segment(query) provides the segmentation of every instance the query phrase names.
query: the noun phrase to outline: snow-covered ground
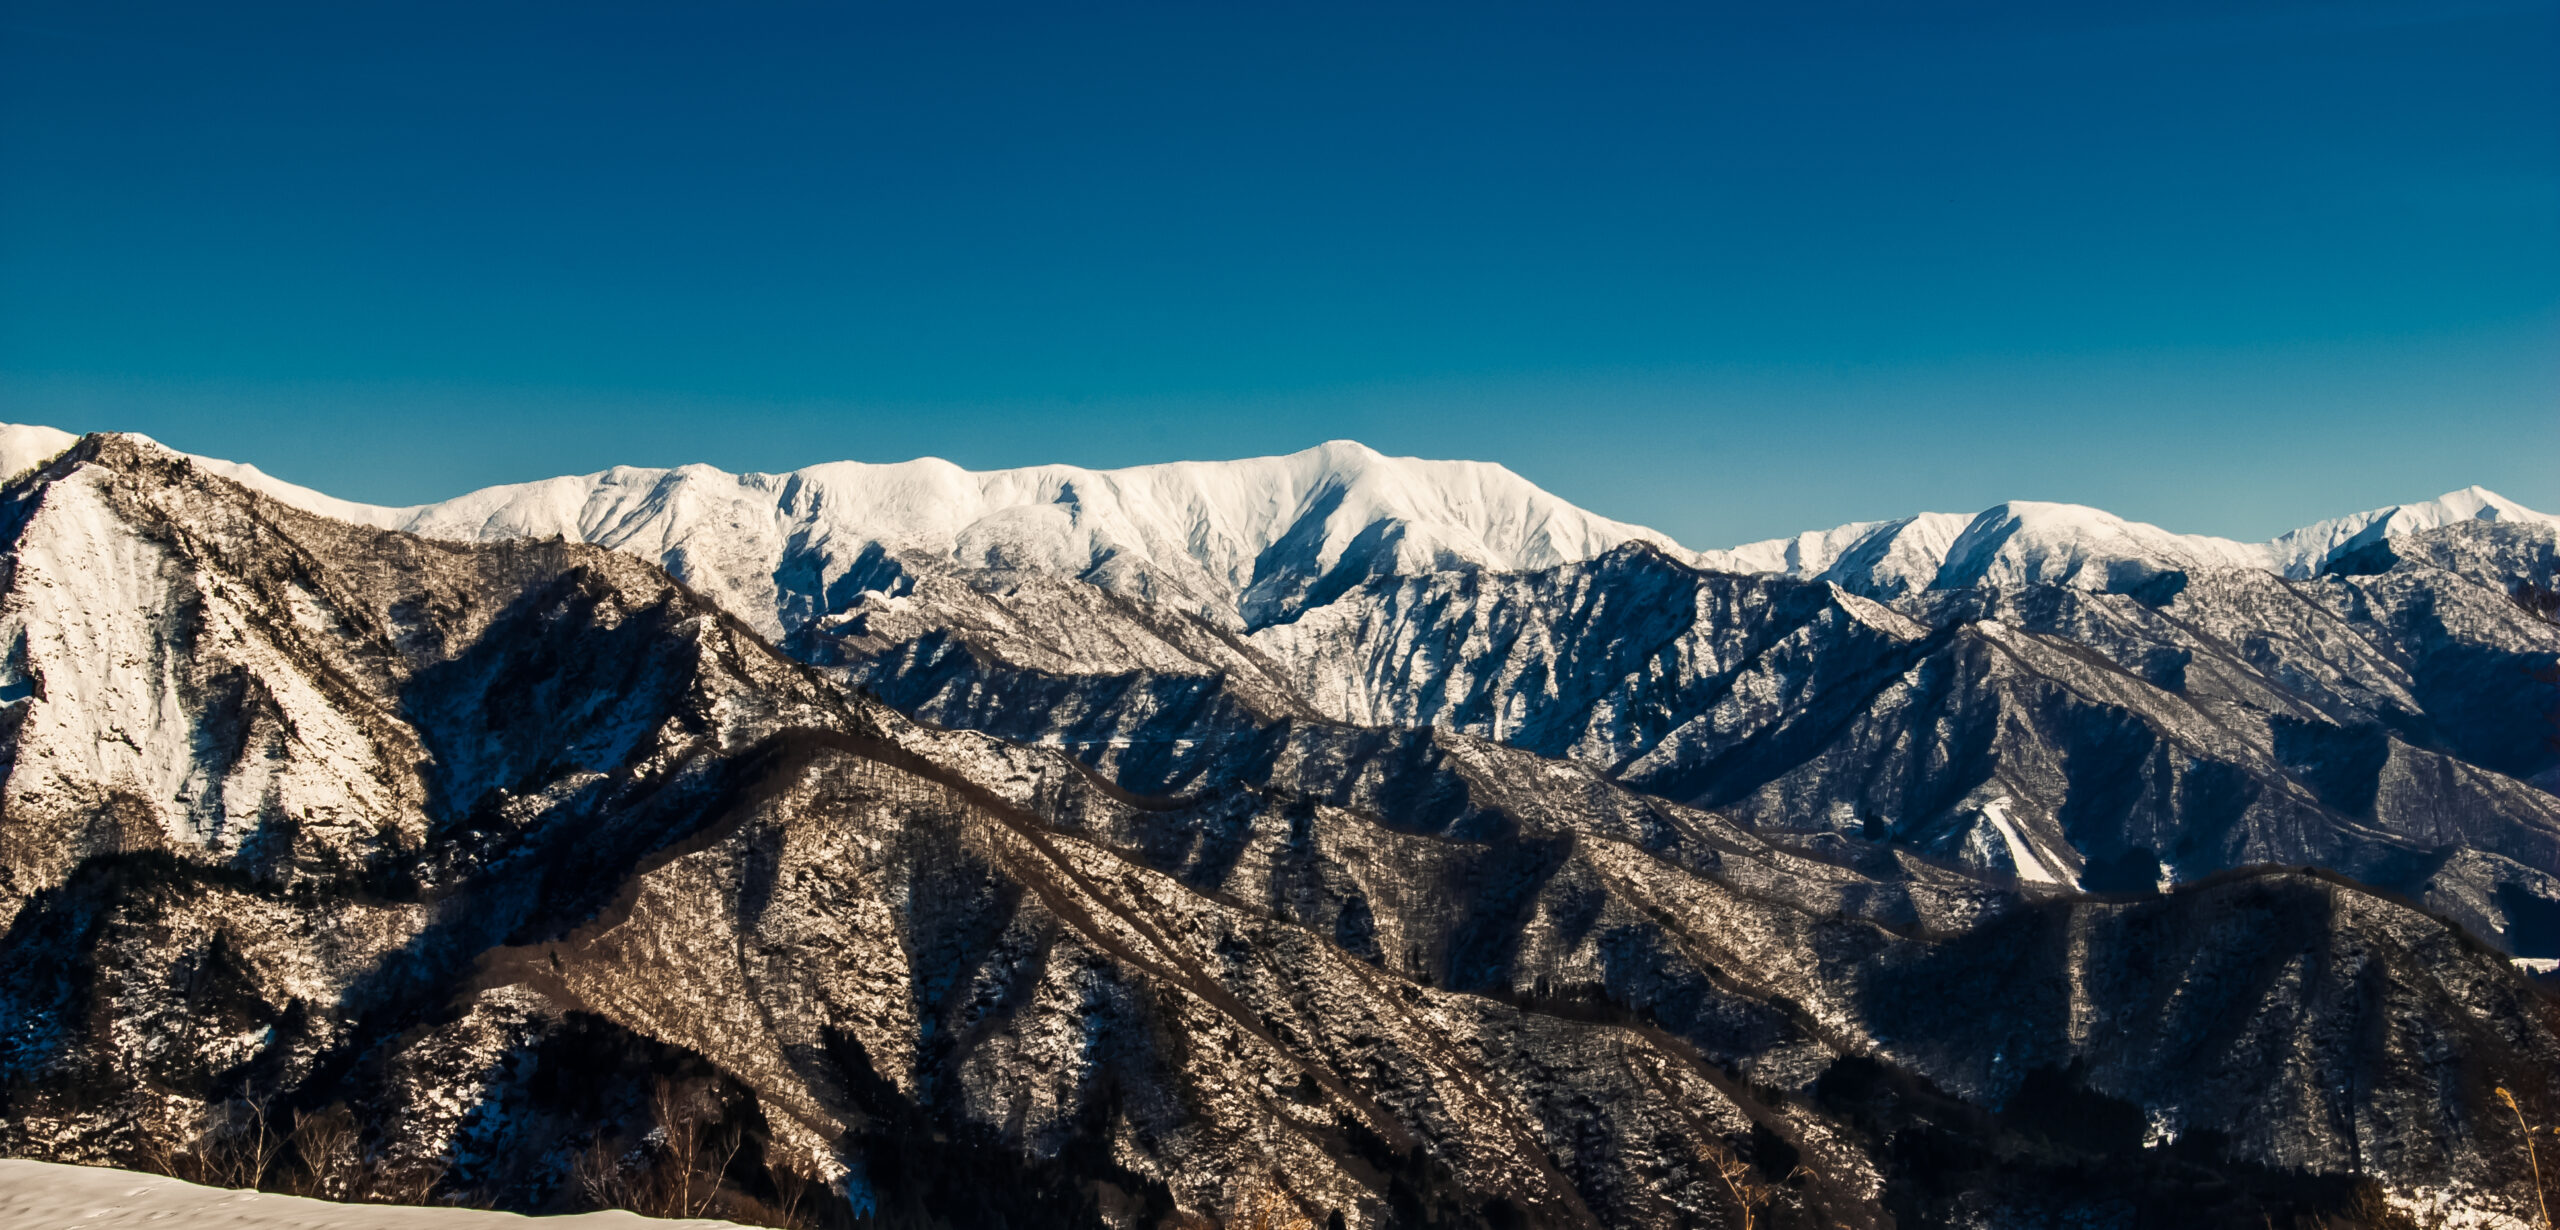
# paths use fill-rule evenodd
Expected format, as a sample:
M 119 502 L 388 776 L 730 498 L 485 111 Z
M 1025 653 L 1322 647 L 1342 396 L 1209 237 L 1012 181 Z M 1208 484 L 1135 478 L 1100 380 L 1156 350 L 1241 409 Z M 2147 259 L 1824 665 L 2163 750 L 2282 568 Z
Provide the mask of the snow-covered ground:
M 705 1230 L 733 1227 L 734 1223 L 705 1220 L 663 1220 L 616 1212 L 537 1218 L 478 1210 L 347 1204 L 276 1194 L 205 1187 L 162 1176 L 110 1169 L 0 1158 L 0 1225 L 16 1230 L 100 1230 L 119 1227 L 168 1227 L 186 1230 L 628 1230 Z

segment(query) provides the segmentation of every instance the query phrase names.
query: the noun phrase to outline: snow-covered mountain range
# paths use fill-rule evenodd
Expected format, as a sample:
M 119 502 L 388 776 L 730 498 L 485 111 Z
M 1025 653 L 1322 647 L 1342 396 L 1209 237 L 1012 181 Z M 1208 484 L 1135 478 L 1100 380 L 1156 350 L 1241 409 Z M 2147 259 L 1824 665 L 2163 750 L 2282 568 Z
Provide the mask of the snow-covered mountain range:
M 667 469 L 629 467 L 484 489 L 435 503 L 399 508 L 354 503 L 278 480 L 249 465 L 197 457 L 204 466 L 306 512 L 458 542 L 547 537 L 603 545 L 654 561 L 773 635 L 843 612 L 864 592 L 897 593 L 915 570 L 1002 571 L 1087 581 L 1115 593 L 1250 629 L 1289 619 L 1369 577 L 1455 571 L 1522 572 L 1587 561 L 1638 542 L 1702 569 L 1829 581 L 1864 596 L 1890 599 L 1921 591 L 2059 583 L 2087 589 L 2123 588 L 2164 572 L 2247 567 L 2301 579 L 2379 540 L 2470 521 L 2560 525 L 2560 520 L 2477 487 L 2320 521 L 2259 544 L 2174 532 L 2085 506 L 2014 500 L 1974 514 L 1924 513 L 1712 550 L 1690 550 L 1660 533 L 1581 510 L 1495 463 L 1388 457 L 1355 442 L 1335 441 L 1286 456 L 1092 470 L 1060 465 L 973 472 L 934 458 L 892 464 L 826 463 L 783 474 L 732 474 L 699 464 Z M 0 473 L 17 474 L 70 446 L 75 436 L 45 427 L 0 425 Z
M 2219 568 L 2253 568 L 2292 578 L 2308 577 L 2355 551 L 2385 539 L 2472 521 L 2560 525 L 2560 518 L 2528 508 L 2475 485 L 2427 501 L 2383 507 L 2315 522 L 2260 543 L 2178 533 L 2081 505 L 2013 500 L 1973 515 L 1928 513 L 1889 521 L 1859 523 L 1696 554 L 1701 567 L 1825 580 L 1865 595 L 1890 598 L 1923 590 L 2058 583 L 2096 589 L 2121 586 L 2158 572 Z
M 1386 457 L 1355 443 L 1336 441 L 1287 456 L 1096 471 L 1060 465 L 974 473 L 932 458 L 893 464 L 826 463 L 783 474 L 731 474 L 706 466 L 632 468 L 496 487 L 409 509 L 357 505 L 277 481 L 247 466 L 207 461 L 208 467 L 293 505 L 341 520 L 461 542 L 554 537 L 606 546 L 648 558 L 749 615 L 776 611 L 783 620 L 872 587 L 889 587 L 903 569 L 932 568 L 1008 571 L 1082 579 L 1133 597 L 1251 624 L 1287 616 L 1316 596 L 1360 576 L 1451 569 L 1526 570 L 1585 560 L 1634 540 L 1680 550 L 1663 535 L 1584 512 L 1495 464 Z

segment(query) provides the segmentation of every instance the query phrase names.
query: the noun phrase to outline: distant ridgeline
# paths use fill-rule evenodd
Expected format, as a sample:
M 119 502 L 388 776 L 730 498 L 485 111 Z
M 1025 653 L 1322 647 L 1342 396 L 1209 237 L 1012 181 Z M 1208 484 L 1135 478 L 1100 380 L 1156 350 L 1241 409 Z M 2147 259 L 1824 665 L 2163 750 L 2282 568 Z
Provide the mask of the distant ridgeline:
M 616 469 L 397 510 L 352 504 L 130 437 L 0 427 L 0 915 L 0 1152 L 347 1199 L 561 1211 L 607 1207 L 771 1225 L 1531 1227 L 2501 1224 L 2539 1220 L 2526 1128 L 2560 1120 L 2560 1008 L 2528 972 L 2560 958 L 2559 521 L 2475 488 L 2246 543 L 2175 534 L 2077 506 L 2016 503 L 1703 552 L 1572 507 L 1496 465 L 1391 458 L 1342 442 L 1279 458 L 1105 471 L 834 463 L 784 475 Z

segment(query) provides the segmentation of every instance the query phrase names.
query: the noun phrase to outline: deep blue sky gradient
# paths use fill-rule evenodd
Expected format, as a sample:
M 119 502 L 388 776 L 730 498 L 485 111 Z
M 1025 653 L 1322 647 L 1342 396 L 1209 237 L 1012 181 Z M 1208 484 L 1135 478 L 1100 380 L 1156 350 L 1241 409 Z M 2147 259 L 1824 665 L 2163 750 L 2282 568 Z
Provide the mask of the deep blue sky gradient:
M 1256 455 L 1349 436 L 1392 452 L 1496 459 L 1582 504 L 1709 546 L 1843 521 L 2028 498 L 2081 500 L 2181 529 L 2258 537 L 2315 517 L 2480 482 L 2550 510 L 2560 495 L 2560 2 L 1618 5 L 333 3 L 0 0 L 0 417 L 145 432 L 350 497 L 396 503 L 619 462 L 757 469 L 938 454 L 974 467 Z

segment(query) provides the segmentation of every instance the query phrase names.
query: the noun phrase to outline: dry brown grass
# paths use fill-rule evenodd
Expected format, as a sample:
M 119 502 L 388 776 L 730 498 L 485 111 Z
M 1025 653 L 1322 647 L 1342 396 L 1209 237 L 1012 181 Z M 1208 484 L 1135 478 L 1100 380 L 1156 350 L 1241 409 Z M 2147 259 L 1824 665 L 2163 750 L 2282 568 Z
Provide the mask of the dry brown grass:
M 1705 1149 L 1706 1160 L 1710 1169 L 1724 1186 L 1740 1217 L 1738 1230 L 1754 1230 L 1760 1213 L 1780 1194 L 1781 1186 L 1766 1179 L 1754 1164 L 1742 1158 L 1735 1150 L 1719 1141 L 1711 1141 Z
M 2549 1131 L 2549 1129 L 2538 1129 L 2528 1121 L 2517 1099 L 2508 1088 L 2500 1086 L 2495 1089 L 2495 1095 L 2510 1111 L 2516 1119 L 2529 1158 L 2540 1219 L 2544 1230 L 2552 1230 L 2552 1224 L 2534 1137 L 2537 1131 Z

